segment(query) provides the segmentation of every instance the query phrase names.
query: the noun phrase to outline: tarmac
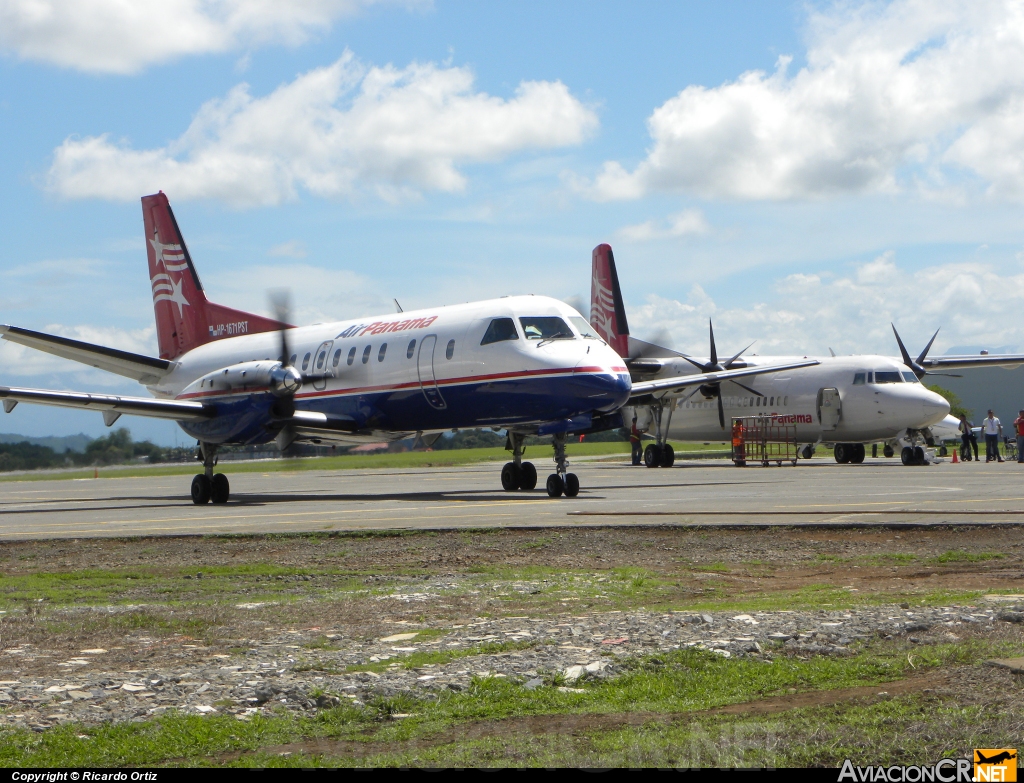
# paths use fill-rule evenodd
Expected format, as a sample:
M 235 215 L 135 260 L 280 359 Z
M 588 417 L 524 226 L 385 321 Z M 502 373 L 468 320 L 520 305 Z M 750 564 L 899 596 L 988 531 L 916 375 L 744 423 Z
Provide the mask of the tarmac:
M 682 462 L 671 468 L 632 467 L 624 462 L 579 462 L 573 469 L 582 481 L 579 497 L 550 499 L 542 487 L 550 467 L 536 459 L 541 485 L 531 492 L 502 492 L 498 463 L 449 468 L 231 473 L 231 501 L 224 505 L 193 506 L 189 497 L 190 475 L 0 482 L 0 540 L 209 534 L 250 534 L 409 529 L 431 530 L 472 528 L 651 525 L 730 527 L 808 526 L 827 527 L 912 527 L 938 525 L 1024 525 L 1024 466 L 1015 462 L 940 464 L 905 468 L 898 460 L 868 459 L 861 465 L 841 465 L 820 458 L 794 465 L 737 468 L 724 459 Z

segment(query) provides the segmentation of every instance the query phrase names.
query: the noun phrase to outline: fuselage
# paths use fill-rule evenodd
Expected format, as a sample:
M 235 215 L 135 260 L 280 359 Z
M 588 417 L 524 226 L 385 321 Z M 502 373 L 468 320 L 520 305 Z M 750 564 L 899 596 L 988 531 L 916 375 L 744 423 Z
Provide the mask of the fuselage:
M 519 296 L 287 329 L 291 364 L 308 378 L 294 398 L 295 409 L 352 421 L 353 430 L 386 438 L 401 437 L 410 433 L 484 427 L 548 428 L 551 432 L 586 429 L 591 416 L 616 410 L 629 398 L 630 378 L 622 359 L 594 333 L 574 308 L 544 296 Z M 193 437 L 211 443 L 261 443 L 275 437 L 268 423 L 276 400 L 259 381 L 262 371 L 280 362 L 280 335 L 268 333 L 222 337 L 179 356 L 173 370 L 149 388 L 157 397 L 198 400 L 217 404 L 217 416 L 205 421 L 179 423 Z M 243 377 L 236 367 L 254 368 Z
M 721 392 L 727 427 L 730 418 L 763 415 L 771 416 L 779 422 L 795 426 L 798 443 L 866 443 L 892 439 L 910 430 L 923 430 L 942 421 L 950 409 L 945 399 L 924 387 L 906 367 L 889 357 L 864 355 L 844 357 L 817 357 L 818 365 L 794 371 L 766 374 L 745 380 L 745 385 L 761 393 L 757 395 L 733 383 L 723 382 Z M 678 395 L 669 430 L 669 437 L 680 440 L 723 440 L 730 436 L 719 424 L 717 399 L 686 391 Z M 658 378 L 693 374 L 698 371 L 682 358 L 665 360 L 662 369 L 651 377 Z M 797 361 L 808 357 L 752 356 L 737 362 L 737 366 L 757 366 Z M 821 390 L 837 389 L 839 401 L 837 417 L 834 404 L 823 412 Z M 644 427 L 644 410 L 637 407 L 638 425 Z

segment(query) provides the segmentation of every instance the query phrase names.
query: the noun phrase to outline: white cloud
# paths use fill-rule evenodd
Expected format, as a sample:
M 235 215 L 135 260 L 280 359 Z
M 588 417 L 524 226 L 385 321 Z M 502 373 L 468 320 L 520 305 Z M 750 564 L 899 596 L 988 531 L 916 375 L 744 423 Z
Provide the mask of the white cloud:
M 304 258 L 307 254 L 304 244 L 298 240 L 291 240 L 271 247 L 267 252 L 267 256 L 276 257 Z
M 690 235 L 704 234 L 710 229 L 703 213 L 699 210 L 686 210 L 668 217 L 665 225 L 661 225 L 659 221 L 651 220 L 640 224 L 627 226 L 619 230 L 618 234 L 627 240 L 642 241 L 657 239 L 674 238 Z
M 1011 0 L 979 0 L 970 4 L 945 0 L 902 0 L 890 4 L 838 5 L 811 18 L 806 66 L 790 77 L 788 57 L 781 57 L 774 73 L 752 71 L 718 87 L 689 86 L 655 110 L 646 123 L 653 142 L 645 159 L 631 172 L 616 160 L 605 163 L 595 181 L 581 186 L 598 200 L 634 199 L 654 191 L 685 191 L 712 198 L 765 199 L 819 198 L 848 193 L 891 193 L 913 186 L 929 197 L 957 200 L 949 181 L 958 184 L 964 171 L 985 181 L 995 197 L 1024 198 L 1024 6 Z
M 706 355 L 708 351 L 707 320 L 713 316 L 719 355 L 726 355 L 757 339 L 753 352 L 764 354 L 826 355 L 830 346 L 840 353 L 875 353 L 899 355 L 889 322 L 895 323 L 909 350 L 916 355 L 938 327 L 942 328 L 932 353 L 941 354 L 952 345 L 1024 345 L 1024 327 L 1019 318 L 1020 302 L 1024 300 L 1024 274 L 1005 274 L 988 264 L 973 262 L 948 263 L 912 271 L 901 270 L 890 251 L 846 274 L 793 274 L 776 280 L 764 296 L 741 308 L 728 302 L 716 303 L 695 285 L 686 303 L 651 295 L 643 305 L 626 308 L 632 333 L 639 338 L 666 330 L 671 333 L 676 350 Z M 984 309 L 985 318 L 978 318 L 979 307 Z
M 299 187 L 321 197 L 351 197 L 366 189 L 391 202 L 429 191 L 459 192 L 467 185 L 458 165 L 494 161 L 527 149 L 548 149 L 579 144 L 598 126 L 596 114 L 576 99 L 562 82 L 522 82 L 509 100 L 473 91 L 473 75 L 469 69 L 414 63 L 405 68 L 362 66 L 349 51 L 332 65 L 310 71 L 261 98 L 252 97 L 246 84 L 237 85 L 224 97 L 203 104 L 185 133 L 164 148 L 139 150 L 105 136 L 67 139 L 56 151 L 48 176 L 48 188 L 64 197 L 132 200 L 161 188 L 175 199 L 217 198 L 238 206 L 273 204 L 296 197 Z
M 124 74 L 186 55 L 216 53 L 275 43 L 296 45 L 329 28 L 334 20 L 357 13 L 363 7 L 389 0 L 291 0 L 279 3 L 266 0 L 161 0 L 157 2 L 132 2 L 128 0 L 0 0 L 0 49 L 15 53 L 18 57 L 86 71 Z M 405 6 L 429 6 L 429 0 L 397 0 Z

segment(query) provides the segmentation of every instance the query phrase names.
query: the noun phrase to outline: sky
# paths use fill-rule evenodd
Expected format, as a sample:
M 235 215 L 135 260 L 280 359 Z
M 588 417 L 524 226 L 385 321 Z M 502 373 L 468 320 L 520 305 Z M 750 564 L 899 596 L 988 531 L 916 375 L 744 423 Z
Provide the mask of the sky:
M 1024 349 L 1024 9 L 1020 2 L 539 2 L 461 2 L 442 0 L 294 0 L 289 3 L 189 0 L 131 4 L 116 0 L 0 0 L 0 321 L 152 355 L 157 354 L 139 199 L 160 189 L 167 193 L 210 299 L 245 310 L 269 313 L 268 289 L 290 287 L 296 322 L 309 323 L 389 312 L 396 297 L 406 310 L 527 292 L 555 296 L 587 310 L 591 249 L 602 241 L 613 245 L 632 334 L 706 356 L 708 320 L 713 319 L 720 354 L 731 354 L 751 342 L 760 354 L 897 353 L 891 321 L 914 353 L 941 327 L 932 352 Z M 136 383 L 0 341 L 0 384 L 138 394 Z M 99 415 L 21 404 L 0 422 L 0 431 L 30 435 L 105 434 Z M 134 435 L 166 444 L 186 442 L 173 423 L 125 417 Z

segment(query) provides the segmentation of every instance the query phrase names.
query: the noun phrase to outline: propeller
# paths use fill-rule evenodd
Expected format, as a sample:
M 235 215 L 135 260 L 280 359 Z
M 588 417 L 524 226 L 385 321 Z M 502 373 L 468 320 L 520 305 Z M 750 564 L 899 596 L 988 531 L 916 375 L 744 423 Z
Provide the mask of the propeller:
M 752 343 L 728 359 L 723 363 L 719 363 L 712 323 L 709 319 L 710 351 L 710 357 L 706 364 L 684 355 L 680 355 L 704 373 L 719 372 L 731 369 L 734 362 L 755 343 Z M 721 382 L 712 382 L 697 388 L 707 398 L 716 397 L 717 403 L 720 425 L 725 430 L 724 407 L 721 394 Z M 732 379 L 735 384 L 757 396 L 765 396 L 761 392 Z
M 281 326 L 278 333 L 280 341 L 280 365 L 271 370 L 270 381 L 272 393 L 281 399 L 274 407 L 274 412 L 281 417 L 291 416 L 294 412 L 294 396 L 307 379 L 291 363 L 287 332 L 289 328 L 290 306 L 290 296 L 288 290 L 281 289 L 270 292 L 270 300 L 275 317 Z
M 896 340 L 899 345 L 899 351 L 903 357 L 903 363 L 907 365 L 912 370 L 914 375 L 917 376 L 919 381 L 926 376 L 945 376 L 949 378 L 962 378 L 965 376 L 959 376 L 948 373 L 930 373 L 921 363 L 928 357 L 928 353 L 932 348 L 932 344 L 939 335 L 939 327 L 917 359 L 910 359 L 910 354 L 896 330 L 896 323 L 891 323 Z

